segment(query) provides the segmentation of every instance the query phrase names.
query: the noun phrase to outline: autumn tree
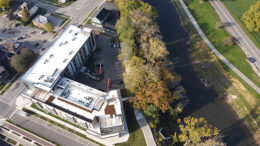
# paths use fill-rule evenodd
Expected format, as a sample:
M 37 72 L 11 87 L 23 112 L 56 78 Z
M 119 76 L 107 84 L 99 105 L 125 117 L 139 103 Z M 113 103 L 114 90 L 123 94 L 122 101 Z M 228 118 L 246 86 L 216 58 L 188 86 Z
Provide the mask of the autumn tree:
M 160 81 L 159 82 L 151 83 L 145 86 L 140 87 L 136 94 L 134 98 L 134 104 L 138 109 L 142 109 L 146 110 L 149 105 L 152 104 L 163 112 L 165 112 L 170 108 L 170 104 L 175 100 L 172 96 L 172 94 L 170 90 L 167 87 L 165 83 L 166 82 Z
M 47 31 L 48 32 L 52 32 L 54 28 L 54 26 L 49 22 L 47 23 L 43 26 L 43 29 Z
M 158 125 L 160 121 L 159 120 L 160 113 L 158 112 L 160 112 L 158 108 L 157 108 L 153 105 L 152 104 L 150 105 L 144 110 L 144 114 L 147 119 L 148 119 L 150 127 L 153 128 L 154 128 Z
M 3 9 L 9 9 L 10 8 L 10 4 L 11 0 L 0 0 L 0 7 Z
M 11 66 L 18 72 L 25 72 L 28 68 L 34 61 L 37 57 L 37 56 L 38 55 L 33 52 L 25 48 L 22 48 L 20 51 L 20 53 L 15 55 L 11 58 Z
M 149 108 L 149 110 L 156 108 L 164 113 L 169 109 L 171 104 L 175 99 L 179 98 L 184 91 L 182 87 L 178 84 L 180 77 L 170 72 L 167 67 L 167 56 L 169 53 L 166 48 L 166 46 L 162 39 L 158 25 L 155 20 L 157 17 L 157 12 L 153 7 L 141 0 L 114 0 L 120 9 L 120 19 L 116 25 L 116 30 L 120 41 L 122 41 L 124 46 L 118 58 L 123 62 L 125 68 L 124 77 L 125 86 L 130 92 L 134 94 L 134 106 L 145 111 Z M 156 122 L 153 122 L 152 126 L 156 126 Z
M 243 14 L 241 19 L 245 24 L 249 31 L 253 31 L 258 32 L 260 29 L 260 2 L 259 0 L 256 4 L 251 6 L 250 9 Z
M 184 118 L 184 119 L 183 123 L 179 125 L 180 130 L 181 132 L 179 136 L 179 139 L 186 144 L 195 145 L 197 145 L 201 143 L 205 143 L 206 140 L 218 135 L 219 134 L 219 130 L 208 123 L 205 119 L 201 117 L 200 118 L 190 117 L 191 116 Z
M 30 14 L 26 8 L 24 8 L 21 13 L 22 17 L 21 16 L 21 21 L 24 23 L 26 23 L 30 21 Z

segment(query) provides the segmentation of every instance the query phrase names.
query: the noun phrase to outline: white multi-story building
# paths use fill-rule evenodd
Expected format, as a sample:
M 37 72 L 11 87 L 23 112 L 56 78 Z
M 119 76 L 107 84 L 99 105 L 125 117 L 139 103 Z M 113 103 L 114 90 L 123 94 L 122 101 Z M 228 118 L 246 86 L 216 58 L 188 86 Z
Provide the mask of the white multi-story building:
M 124 133 L 124 122 L 122 114 L 122 108 L 120 98 L 121 95 L 119 90 L 112 90 L 107 93 L 103 92 L 69 79 L 74 77 L 74 76 L 79 70 L 82 64 L 86 63 L 89 56 L 95 51 L 96 45 L 95 39 L 92 30 L 87 28 L 80 29 L 75 26 L 71 25 L 66 28 L 66 29 L 53 44 L 38 60 L 24 75 L 21 79 L 25 84 L 27 88 L 22 95 L 31 99 L 39 108 L 86 128 L 86 132 L 104 138 L 110 136 L 119 135 L 120 133 Z

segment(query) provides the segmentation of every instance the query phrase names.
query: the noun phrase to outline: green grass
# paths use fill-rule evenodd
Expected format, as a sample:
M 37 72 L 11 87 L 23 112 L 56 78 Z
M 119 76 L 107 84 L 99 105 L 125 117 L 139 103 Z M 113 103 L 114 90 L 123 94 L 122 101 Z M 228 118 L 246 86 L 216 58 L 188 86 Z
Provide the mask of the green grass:
M 249 10 L 250 6 L 255 4 L 258 0 L 223 0 L 223 2 L 224 4 L 231 14 L 240 25 L 245 32 L 246 32 L 251 39 L 256 45 L 259 49 L 260 47 L 260 32 L 251 32 L 246 28 L 244 24 L 241 20 L 242 15 L 248 10 Z
M 62 146 L 54 141 L 50 140 L 43 136 L 38 134 L 38 133 L 33 132 L 33 131 L 19 125 L 12 122 L 13 121 L 8 120 L 6 121 L 26 131 L 41 138 L 49 142 L 58 146 Z
M 5 136 L 1 134 L 0 135 L 0 139 L 3 139 L 4 141 L 5 137 Z
M 129 133 L 130 134 L 129 137 L 128 141 L 124 143 L 116 144 L 116 146 L 146 146 L 146 144 L 144 136 L 140 127 L 138 123 L 137 122 L 136 118 L 134 114 L 134 111 L 130 104 L 131 103 L 124 101 L 126 102 L 123 102 L 124 106 L 124 109 L 126 117 Z
M 103 146 L 104 145 L 94 140 L 89 138 L 85 135 L 76 131 L 65 126 L 61 124 L 49 119 L 34 112 L 28 109 L 24 108 L 22 110 L 31 114 L 45 121 L 49 122 L 49 123 L 59 127 L 70 132 L 75 134 L 81 137 L 90 141 L 99 145 Z
M 9 83 L 1 92 L 0 95 L 2 95 L 11 87 L 13 83 Z
M 226 37 L 230 36 L 229 35 L 225 30 L 226 29 L 216 29 L 215 27 L 217 22 L 221 21 L 220 20 L 214 10 L 211 6 L 209 2 L 200 3 L 200 0 L 185 0 L 185 1 L 193 16 L 194 16 L 201 28 L 207 36 L 208 38 L 211 42 L 222 55 L 227 59 L 235 66 L 253 82 L 259 87 L 260 87 L 260 79 L 257 75 L 253 70 L 247 61 L 247 58 L 243 51 L 237 45 L 225 46 L 222 45 L 222 40 Z
M 17 142 L 10 138 L 8 138 L 7 142 L 11 143 L 11 144 L 15 145 Z

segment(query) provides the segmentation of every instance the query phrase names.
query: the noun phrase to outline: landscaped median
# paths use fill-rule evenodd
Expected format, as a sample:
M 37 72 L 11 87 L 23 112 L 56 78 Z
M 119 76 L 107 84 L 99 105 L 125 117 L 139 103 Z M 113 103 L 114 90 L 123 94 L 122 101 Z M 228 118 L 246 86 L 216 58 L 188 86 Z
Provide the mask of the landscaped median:
M 228 37 L 229 37 L 229 35 L 224 28 L 216 28 L 217 23 L 221 22 L 214 10 L 211 6 L 209 2 L 203 2 L 203 3 L 199 0 L 192 0 L 194 1 L 185 0 L 185 2 L 190 11 L 203 31 L 210 41 L 223 56 L 253 82 L 259 87 L 260 87 L 260 79 L 258 76 L 251 67 L 248 62 L 246 56 L 240 47 L 235 44 L 229 45 L 225 45 L 223 44 L 223 40 Z

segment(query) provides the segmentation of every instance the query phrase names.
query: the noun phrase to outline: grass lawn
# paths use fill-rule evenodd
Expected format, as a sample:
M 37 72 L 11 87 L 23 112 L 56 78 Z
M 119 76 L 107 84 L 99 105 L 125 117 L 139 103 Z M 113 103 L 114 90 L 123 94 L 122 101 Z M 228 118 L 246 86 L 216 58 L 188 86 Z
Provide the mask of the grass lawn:
M 253 70 L 247 61 L 247 58 L 243 51 L 236 45 L 224 46 L 222 45 L 222 41 L 224 38 L 229 36 L 229 35 L 224 28 L 220 29 L 216 29 L 216 23 L 220 21 L 220 20 L 214 10 L 211 6 L 209 2 L 200 3 L 200 0 L 185 0 L 185 2 L 190 10 L 193 16 L 194 16 L 201 28 L 207 36 L 208 38 L 211 42 L 222 55 L 227 59 L 235 66 L 253 82 L 259 87 L 260 87 L 260 79 L 257 75 Z
M 10 138 L 8 138 L 7 142 L 12 143 L 10 144 L 16 145 L 17 142 Z
M 124 143 L 116 144 L 116 146 L 145 146 L 146 144 L 144 137 L 144 136 L 140 127 L 136 120 L 134 113 L 134 111 L 130 104 L 130 103 L 125 101 L 124 103 L 123 101 L 124 107 L 124 109 L 127 121 L 128 128 L 130 135 L 128 141 Z
M 242 15 L 248 10 L 249 10 L 250 6 L 255 4 L 258 0 L 223 0 L 223 2 L 224 4 L 231 14 L 236 20 L 248 35 L 251 39 L 257 46 L 259 49 L 260 47 L 260 32 L 251 32 L 246 28 L 244 24 L 241 20 Z

